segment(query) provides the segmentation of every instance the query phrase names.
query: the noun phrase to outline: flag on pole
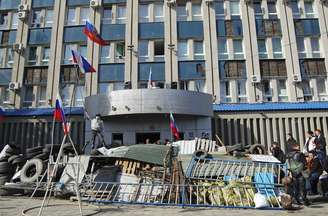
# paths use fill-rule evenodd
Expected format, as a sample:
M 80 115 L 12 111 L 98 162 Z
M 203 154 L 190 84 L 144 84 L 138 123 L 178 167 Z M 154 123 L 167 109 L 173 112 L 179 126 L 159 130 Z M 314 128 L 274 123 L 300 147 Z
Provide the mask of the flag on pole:
M 172 113 L 170 113 L 170 126 L 171 132 L 175 139 L 179 140 L 180 138 L 179 131 L 176 124 Z
M 86 21 L 86 24 L 83 30 L 83 33 L 92 41 L 100 45 L 106 45 L 107 43 L 106 41 L 102 39 L 102 38 L 96 29 L 90 22 Z
M 92 65 L 82 56 L 76 51 L 72 50 L 73 63 L 78 65 L 82 73 L 91 73 L 96 72 L 96 71 Z
M 6 118 L 4 117 L 5 115 L 4 109 L 0 107 L 0 122 L 4 120 Z
M 152 69 L 150 68 L 149 76 L 148 81 L 147 88 L 149 89 L 153 88 L 152 81 Z
M 68 134 L 68 126 L 66 120 L 64 111 L 61 98 L 57 93 L 56 104 L 55 103 L 54 119 L 55 121 L 59 121 L 62 122 L 63 126 L 64 134 Z

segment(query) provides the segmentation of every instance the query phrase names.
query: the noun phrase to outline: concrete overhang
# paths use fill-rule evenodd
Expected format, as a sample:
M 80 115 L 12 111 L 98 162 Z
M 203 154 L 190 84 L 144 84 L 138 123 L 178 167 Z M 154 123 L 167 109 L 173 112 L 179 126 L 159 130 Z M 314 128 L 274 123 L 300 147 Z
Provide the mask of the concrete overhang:
M 213 116 L 212 101 L 212 96 L 209 94 L 191 91 L 187 91 L 170 89 L 130 89 L 128 90 L 113 91 L 108 95 L 93 95 L 86 98 L 85 103 L 85 108 L 89 115 L 92 117 L 99 113 L 103 116 L 116 116 L 125 115 L 148 114 L 166 114 L 171 112 L 175 114 L 199 116 L 206 116 L 211 117 Z

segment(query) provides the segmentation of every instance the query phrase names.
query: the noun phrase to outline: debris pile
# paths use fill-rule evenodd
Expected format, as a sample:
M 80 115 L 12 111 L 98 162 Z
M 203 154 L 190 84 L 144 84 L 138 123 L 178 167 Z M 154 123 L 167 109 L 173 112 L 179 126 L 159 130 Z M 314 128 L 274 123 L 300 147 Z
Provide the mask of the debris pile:
M 70 186 L 72 182 L 72 176 L 78 176 L 77 180 L 80 187 L 80 191 L 83 201 L 100 204 L 112 203 L 152 205 L 201 207 L 222 207 L 255 208 L 259 206 L 256 202 L 256 198 L 261 198 L 265 205 L 260 207 L 276 209 L 282 208 L 280 201 L 283 191 L 281 180 L 286 173 L 286 167 L 282 163 L 257 161 L 248 157 L 232 157 L 234 151 L 240 150 L 240 146 L 230 147 L 218 146 L 215 141 L 197 139 L 190 141 L 180 141 L 169 145 L 141 144 L 108 149 L 104 147 L 98 149 L 89 156 L 82 155 L 78 157 L 70 157 L 70 149 L 66 149 L 67 163 L 62 161 L 61 171 L 57 173 L 54 183 L 54 191 L 62 195 L 68 194 L 75 195 L 74 189 Z M 50 167 L 45 164 L 57 156 L 52 153 L 58 152 L 59 147 L 51 146 L 39 147 L 28 151 L 24 158 L 20 156 L 10 160 L 27 161 L 23 163 L 18 163 L 15 178 L 8 177 L 5 181 L 10 182 L 5 184 L 4 188 L 21 188 L 29 185 L 32 189 L 37 185 L 42 191 L 42 185 L 46 180 Z M 2 171 L 0 162 L 0 176 Z M 265 149 L 263 146 L 256 148 Z M 6 154 L 8 160 L 10 156 Z

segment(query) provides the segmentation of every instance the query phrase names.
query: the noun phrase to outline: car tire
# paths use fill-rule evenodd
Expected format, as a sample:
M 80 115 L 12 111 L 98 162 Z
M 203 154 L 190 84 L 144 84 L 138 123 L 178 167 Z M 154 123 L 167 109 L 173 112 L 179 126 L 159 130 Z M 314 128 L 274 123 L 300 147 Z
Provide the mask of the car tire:
M 21 182 L 26 183 L 32 183 L 36 181 L 43 173 L 44 169 L 44 165 L 42 160 L 40 159 L 31 159 L 26 162 L 21 171 L 21 175 L 20 176 Z
M 9 173 L 11 165 L 10 167 L 10 164 L 7 162 L 1 162 L 0 165 L 0 174 L 4 174 Z
M 26 149 L 26 154 L 32 154 L 37 152 L 41 152 L 43 148 L 44 147 L 32 147 L 34 148 L 30 148 Z
M 16 159 L 21 157 L 18 155 L 14 155 L 8 158 L 8 163 L 9 163 L 13 164 L 11 163 Z

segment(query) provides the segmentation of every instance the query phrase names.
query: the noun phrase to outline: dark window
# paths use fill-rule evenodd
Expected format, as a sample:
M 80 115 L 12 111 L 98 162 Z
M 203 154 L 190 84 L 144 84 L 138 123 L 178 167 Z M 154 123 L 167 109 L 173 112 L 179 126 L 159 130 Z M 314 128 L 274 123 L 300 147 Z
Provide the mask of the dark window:
M 300 62 L 301 72 L 303 76 L 327 76 L 327 73 L 325 65 L 324 59 L 302 59 L 304 60 L 300 60 Z
M 280 20 L 270 19 L 263 20 L 265 19 L 258 19 L 260 20 L 256 20 L 256 24 L 257 34 L 259 36 L 267 37 L 280 36 L 282 35 L 281 31 Z
M 154 55 L 157 56 L 163 56 L 164 54 L 164 41 L 160 40 L 161 41 L 154 41 Z
M 320 35 L 320 30 L 319 26 L 318 19 L 297 19 L 294 21 L 295 27 L 295 31 L 297 36 L 307 36 Z
M 286 65 L 284 60 L 260 60 L 260 67 L 261 75 L 264 77 L 286 77 L 287 75 Z
M 80 73 L 76 67 L 72 66 L 64 66 L 63 68 L 62 66 L 61 79 L 61 83 L 66 83 L 64 84 L 71 83 L 75 83 L 79 82 L 79 84 L 83 85 L 85 81 L 85 77 L 84 74 Z
M 27 68 L 25 74 L 25 85 L 46 85 L 47 81 L 48 68 L 46 67 L 37 67 L 33 68 Z
M 9 31 L 3 31 L 2 33 L 2 37 L 1 44 L 4 45 L 8 44 L 9 43 L 9 39 L 10 33 Z
M 244 61 L 220 61 L 220 70 L 221 78 L 224 79 L 245 78 L 246 74 L 245 63 Z

